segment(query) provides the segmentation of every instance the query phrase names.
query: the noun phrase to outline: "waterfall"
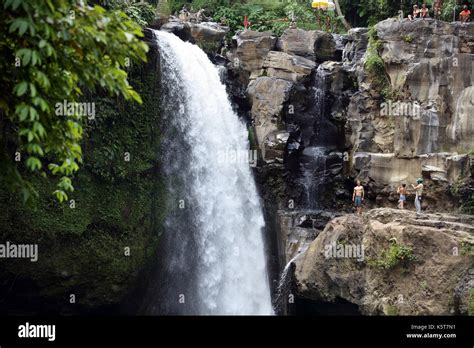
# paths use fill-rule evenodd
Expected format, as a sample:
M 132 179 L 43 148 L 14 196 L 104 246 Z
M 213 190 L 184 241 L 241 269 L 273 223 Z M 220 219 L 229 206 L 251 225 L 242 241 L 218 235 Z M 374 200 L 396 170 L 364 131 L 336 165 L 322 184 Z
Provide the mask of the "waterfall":
M 327 154 L 328 150 L 323 135 L 325 126 L 324 122 L 327 115 L 327 96 L 328 92 L 327 79 L 327 72 L 320 66 L 316 72 L 314 83 L 314 102 L 313 106 L 315 115 L 313 128 L 314 132 L 313 136 L 309 144 L 303 151 L 301 157 L 301 163 L 302 175 L 300 182 L 304 188 L 304 208 L 310 210 L 319 209 L 321 199 L 320 195 L 326 182 L 327 170 Z
M 169 197 L 166 206 L 166 225 L 161 247 L 162 251 L 157 293 L 147 312 L 153 314 L 232 315 L 262 315 L 273 314 L 263 239 L 264 218 L 248 158 L 249 152 L 248 131 L 233 111 L 217 68 L 210 61 L 204 52 L 196 46 L 182 41 L 171 33 L 154 31 L 160 52 L 161 80 L 162 154 L 163 169 Z

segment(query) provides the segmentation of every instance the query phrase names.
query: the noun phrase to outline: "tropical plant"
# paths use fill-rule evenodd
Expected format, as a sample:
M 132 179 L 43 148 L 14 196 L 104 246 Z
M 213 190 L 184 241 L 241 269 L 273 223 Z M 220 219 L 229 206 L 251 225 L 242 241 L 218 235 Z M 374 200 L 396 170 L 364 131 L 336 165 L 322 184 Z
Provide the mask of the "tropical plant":
M 381 254 L 380 258 L 376 259 L 369 260 L 368 265 L 385 270 L 388 270 L 400 266 L 403 268 L 406 268 L 410 262 L 416 260 L 416 258 L 411 247 L 406 246 L 399 244 L 395 241 L 392 241 L 388 249 L 384 249 Z
M 67 192 L 73 191 L 72 178 L 82 161 L 81 140 L 85 118 L 75 112 L 67 117 L 58 116 L 58 105 L 65 103 L 72 105 L 83 98 L 84 92 L 100 88 L 114 95 L 141 102 L 141 98 L 128 83 L 126 69 L 133 60 L 137 62 L 146 60 L 147 45 L 137 38 L 143 35 L 141 28 L 121 11 L 107 11 L 99 6 L 90 7 L 80 0 L 45 1 L 41 0 L 2 0 L 3 13 L 0 22 L 1 69 L 0 81 L 5 93 L 0 96 L 0 116 L 3 129 L 1 141 L 2 147 L 0 162 L 2 179 L 8 182 L 10 188 L 21 191 L 24 199 L 28 200 L 35 193 L 20 174 L 25 169 L 43 176 L 54 175 L 60 176 L 55 195 L 60 202 L 68 199 Z

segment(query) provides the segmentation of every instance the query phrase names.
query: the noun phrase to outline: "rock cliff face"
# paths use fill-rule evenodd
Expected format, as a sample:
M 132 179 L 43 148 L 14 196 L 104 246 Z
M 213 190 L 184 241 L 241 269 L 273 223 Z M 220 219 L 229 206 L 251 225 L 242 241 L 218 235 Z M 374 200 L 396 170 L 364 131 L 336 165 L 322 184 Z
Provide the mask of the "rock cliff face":
M 427 214 L 418 220 L 415 213 L 411 212 L 382 208 L 369 211 L 363 218 L 352 215 L 346 215 L 332 220 L 310 245 L 307 251 L 297 258 L 295 274 L 299 296 L 310 299 L 331 302 L 339 298 L 358 305 L 362 314 L 377 315 L 383 314 L 416 315 L 435 315 L 468 314 L 469 305 L 474 301 L 469 289 L 474 288 L 474 217 L 444 214 Z M 409 248 L 413 254 L 401 252 L 402 248 Z
M 421 250 L 423 245 L 461 243 L 463 238 L 472 238 L 472 231 L 466 227 L 462 238 L 456 234 L 456 217 L 445 218 L 452 222 L 443 232 L 432 236 L 428 231 L 444 217 L 431 216 L 421 222 L 395 212 L 374 212 L 364 220 L 348 216 L 338 229 L 343 233 L 354 233 L 374 248 L 374 254 L 391 238 L 388 231 L 397 231 L 393 236 L 416 247 L 421 266 L 412 273 L 424 272 L 450 284 L 433 284 L 427 280 L 426 294 L 413 297 L 414 288 L 391 287 L 387 284 L 415 281 L 424 284 L 423 274 L 405 278 L 401 275 L 370 270 L 366 266 L 354 265 L 354 277 L 334 262 L 329 265 L 330 277 L 325 270 L 310 266 L 320 261 L 321 242 L 332 233 L 323 227 L 332 217 L 351 211 L 351 198 L 354 181 L 360 179 L 366 189 L 367 207 L 396 207 L 398 199 L 395 189 L 402 183 L 409 185 L 421 176 L 425 179 L 424 211 L 455 211 L 473 206 L 474 172 L 473 148 L 474 106 L 473 84 L 474 78 L 474 24 L 447 23 L 433 20 L 409 22 L 389 19 L 380 23 L 374 29 L 356 28 L 342 36 L 290 28 L 278 39 L 271 33 L 244 32 L 234 38 L 232 48 L 228 53 L 229 91 L 238 111 L 247 118 L 253 129 L 261 156 L 257 178 L 265 204 L 267 224 L 278 236 L 280 263 L 285 264 L 296 256 L 300 295 L 315 300 L 334 301 L 337 296 L 358 305 L 363 313 L 380 314 L 395 310 L 402 314 L 466 313 L 467 290 L 460 295 L 459 289 L 473 286 L 465 278 L 472 265 L 464 258 L 442 260 L 444 271 L 453 266 L 457 271 L 443 277 L 435 270 L 436 256 Z M 409 219 L 391 227 L 378 238 L 376 232 L 388 222 L 380 222 L 380 215 L 388 214 L 396 220 Z M 392 299 L 402 291 L 403 298 L 410 298 L 415 304 L 407 302 L 397 308 Z M 407 208 L 413 209 L 413 191 L 409 190 Z M 457 295 L 444 295 L 445 290 L 455 291 Z M 378 294 L 369 294 L 365 287 Z
M 283 176 L 287 174 L 284 199 L 277 201 L 278 208 L 285 208 L 289 200 L 296 201 L 298 208 L 313 208 L 315 203 L 308 203 L 307 194 L 320 197 L 320 206 L 327 208 L 342 208 L 341 201 L 330 199 L 336 195 L 340 198 L 350 195 L 350 186 L 355 178 L 361 179 L 367 187 L 371 204 L 393 204 L 395 187 L 403 182 L 412 184 L 418 176 L 426 179 L 425 209 L 452 208 L 459 205 L 459 198 L 449 194 L 453 185 L 470 176 L 473 121 L 468 115 L 474 114 L 473 91 L 473 39 L 474 25 L 441 22 L 432 20 L 411 22 L 407 21 L 387 20 L 378 24 L 372 34 L 363 28 L 353 29 L 345 36 L 338 36 L 316 31 L 289 29 L 278 39 L 271 33 L 244 32 L 234 39 L 234 48 L 228 54 L 230 72 L 242 86 L 238 91 L 245 90 L 248 98 L 240 101 L 241 110 L 249 110 L 264 164 L 263 175 L 272 167 L 280 169 Z M 309 187 L 305 181 L 329 174 L 333 185 L 315 193 L 316 187 Z M 368 71 L 366 62 L 374 55 L 382 60 L 383 67 L 382 76 L 374 76 Z M 386 80 L 386 90 L 382 92 L 376 82 L 381 78 Z M 370 35 L 373 48 L 368 49 Z M 439 200 L 440 192 L 445 199 Z
M 200 21 L 196 20 L 192 21 L 182 19 L 177 17 L 171 16 L 172 17 L 161 20 L 157 20 L 152 26 L 152 28 L 169 32 L 174 34 L 184 41 L 188 41 L 197 44 L 208 54 L 215 54 L 219 53 L 224 43 L 224 39 L 229 30 L 229 28 L 213 22 Z
M 355 65 L 360 89 L 352 98 L 347 112 L 346 145 L 351 149 L 353 169 L 362 180 L 369 184 L 378 203 L 394 200 L 391 194 L 399 182 L 413 182 L 416 177 L 424 177 L 427 181 L 426 208 L 441 209 L 454 208 L 457 204 L 457 198 L 449 194 L 452 185 L 470 176 L 470 169 L 473 133 L 473 119 L 466 114 L 474 115 L 472 88 L 474 79 L 473 44 L 474 26 L 436 21 L 406 21 L 388 20 L 378 24 L 374 34 L 389 83 L 390 95 L 381 96 L 363 68 L 368 55 Z

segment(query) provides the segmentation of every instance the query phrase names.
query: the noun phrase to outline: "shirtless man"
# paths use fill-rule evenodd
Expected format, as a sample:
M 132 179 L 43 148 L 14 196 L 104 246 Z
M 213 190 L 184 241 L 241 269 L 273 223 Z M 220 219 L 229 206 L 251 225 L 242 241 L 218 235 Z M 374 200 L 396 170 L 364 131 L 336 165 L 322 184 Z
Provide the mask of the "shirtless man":
M 398 208 L 400 209 L 404 209 L 404 204 L 406 200 L 407 189 L 406 188 L 406 184 L 402 184 L 402 185 L 398 187 L 397 192 L 399 195 L 399 203 Z
M 363 186 L 361 184 L 360 180 L 357 180 L 357 186 L 354 188 L 352 200 L 354 203 L 357 209 L 357 213 L 362 216 L 362 205 L 364 198 L 365 194 Z

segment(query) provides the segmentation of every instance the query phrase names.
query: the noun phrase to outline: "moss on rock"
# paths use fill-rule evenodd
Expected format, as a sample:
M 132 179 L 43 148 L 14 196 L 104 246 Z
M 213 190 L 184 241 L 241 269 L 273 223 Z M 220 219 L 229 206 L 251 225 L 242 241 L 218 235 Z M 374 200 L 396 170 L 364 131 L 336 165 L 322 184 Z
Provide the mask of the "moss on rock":
M 101 307 L 116 305 L 132 290 L 140 272 L 152 260 L 158 245 L 163 215 L 164 188 L 160 178 L 158 155 L 160 146 L 158 97 L 159 89 L 156 67 L 158 58 L 151 53 L 149 64 L 131 69 L 131 82 L 142 97 L 143 105 L 129 104 L 120 99 L 115 100 L 109 97 L 91 93 L 86 99 L 96 103 L 96 119 L 88 121 L 83 145 L 84 163 L 74 179 L 75 190 L 64 205 L 55 202 L 51 194 L 55 190 L 54 181 L 40 177 L 29 177 L 40 196 L 33 206 L 24 206 L 17 194 L 11 194 L 4 185 L 0 185 L 0 243 L 38 243 L 38 262 L 22 259 L 2 259 L 0 265 L 1 296 L 5 299 L 0 306 L 11 312 L 25 311 L 74 312 L 93 311 Z M 75 294 L 75 304 L 70 304 L 71 294 Z

